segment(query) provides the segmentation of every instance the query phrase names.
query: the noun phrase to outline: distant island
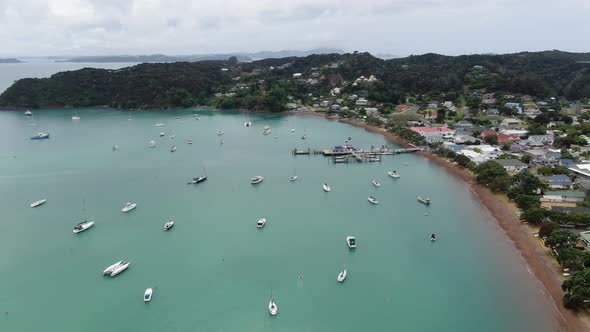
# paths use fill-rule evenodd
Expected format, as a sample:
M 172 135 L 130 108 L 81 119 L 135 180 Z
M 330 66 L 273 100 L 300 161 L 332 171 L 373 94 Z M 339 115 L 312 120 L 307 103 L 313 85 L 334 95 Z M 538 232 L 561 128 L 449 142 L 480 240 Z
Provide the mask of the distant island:
M 0 58 L 0 63 L 21 63 L 23 62 L 15 58 Z
M 574 101 L 590 96 L 590 53 L 570 53 L 558 51 L 547 51 L 497 55 L 480 55 L 446 56 L 435 54 L 427 54 L 384 60 L 367 53 L 317 54 L 301 57 L 272 58 L 244 63 L 239 62 L 237 56 L 226 60 L 165 63 L 147 63 L 116 70 L 86 68 L 81 70 L 58 73 L 48 78 L 18 80 L 0 96 L 0 108 L 77 107 L 107 105 L 115 108 L 150 109 L 189 107 L 200 105 L 222 108 L 237 108 L 277 112 L 289 109 L 327 107 L 333 111 L 371 108 L 387 114 L 398 105 L 408 101 L 451 100 L 468 107 L 480 107 L 481 95 L 488 93 L 498 93 L 528 95 L 540 98 L 556 97 Z

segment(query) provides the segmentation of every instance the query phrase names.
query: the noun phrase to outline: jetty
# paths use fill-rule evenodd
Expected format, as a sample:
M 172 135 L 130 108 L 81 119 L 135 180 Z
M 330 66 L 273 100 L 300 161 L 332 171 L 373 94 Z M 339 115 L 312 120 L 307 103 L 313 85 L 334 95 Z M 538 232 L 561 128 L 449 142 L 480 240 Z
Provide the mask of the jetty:
M 314 149 L 311 148 L 301 149 L 296 148 L 292 150 L 292 155 L 322 155 L 331 158 L 334 163 L 365 162 L 378 162 L 382 161 L 382 156 L 388 155 L 392 155 L 422 151 L 422 149 L 413 145 L 409 148 L 395 149 L 385 146 L 377 147 L 371 146 L 370 148 L 362 149 L 364 148 L 358 149 L 350 145 L 344 145 L 340 146 L 335 146 L 334 148 Z

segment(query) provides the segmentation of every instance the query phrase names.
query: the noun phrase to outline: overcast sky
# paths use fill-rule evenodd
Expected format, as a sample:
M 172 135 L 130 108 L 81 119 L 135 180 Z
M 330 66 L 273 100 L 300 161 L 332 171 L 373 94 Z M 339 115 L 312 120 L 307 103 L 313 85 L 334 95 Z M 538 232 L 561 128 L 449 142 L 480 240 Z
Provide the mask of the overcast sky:
M 303 50 L 320 47 L 325 47 L 403 55 L 433 52 L 445 54 L 498 53 L 555 49 L 570 51 L 590 51 L 590 0 L 44 0 L 0 0 L 0 56 L 142 54 L 162 53 L 169 54 L 180 54 L 293 49 Z

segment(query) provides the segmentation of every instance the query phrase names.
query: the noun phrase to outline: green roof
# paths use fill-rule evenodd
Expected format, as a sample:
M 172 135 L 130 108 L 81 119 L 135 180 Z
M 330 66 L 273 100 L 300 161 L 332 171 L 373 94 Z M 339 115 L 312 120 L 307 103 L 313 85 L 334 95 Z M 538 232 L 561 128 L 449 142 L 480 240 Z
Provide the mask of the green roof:
M 590 243 L 590 231 L 583 231 L 585 232 L 581 232 L 580 234 L 582 237 L 583 238 Z
M 570 197 L 585 198 L 586 196 L 587 195 L 583 192 L 577 191 L 548 191 L 550 192 L 545 192 L 545 195 L 557 196 Z

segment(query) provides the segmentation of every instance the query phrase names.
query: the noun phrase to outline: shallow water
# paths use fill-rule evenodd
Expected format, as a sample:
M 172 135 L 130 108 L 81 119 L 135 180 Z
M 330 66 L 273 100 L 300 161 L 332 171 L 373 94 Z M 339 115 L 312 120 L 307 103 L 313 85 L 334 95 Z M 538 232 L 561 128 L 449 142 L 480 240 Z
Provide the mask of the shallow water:
M 357 148 L 390 144 L 381 136 L 347 125 L 318 118 L 262 114 L 252 115 L 253 127 L 245 128 L 246 115 L 240 113 L 199 110 L 130 113 L 106 109 L 78 109 L 81 121 L 72 121 L 73 109 L 35 111 L 34 119 L 28 119 L 19 112 L 0 112 L 0 277 L 0 331 L 10 331 L 204 331 L 556 331 L 549 304 L 518 253 L 463 184 L 429 161 L 414 155 L 385 156 L 382 163 L 335 165 L 322 155 L 292 156 L 292 148 L 324 148 L 342 144 L 349 135 Z M 133 261 L 131 268 L 115 278 L 102 277 L 101 270 L 122 259 Z M 86 215 L 96 220 L 95 228 L 75 236 L 71 228 Z M 278 316 L 270 318 L 267 309 L 271 288 L 279 308 Z M 28 138 L 39 130 L 51 133 L 50 140 L 31 142 Z M 344 243 L 347 234 L 357 237 L 358 248 L 351 252 Z M 142 294 L 147 287 L 156 287 L 152 302 L 144 305 Z M 188 179 L 206 173 L 210 179 L 198 185 L 186 185 Z M 126 202 L 138 202 L 137 209 L 124 215 L 120 210 Z M 341 285 L 335 279 L 344 265 L 348 271 L 348 279 Z M 163 233 L 162 225 L 171 217 L 177 222 L 173 230 Z M 415 201 L 419 194 L 433 199 L 429 208 Z M 27 205 L 45 196 L 49 202 L 33 210 Z M 262 183 L 253 187 L 248 180 L 257 174 L 266 177 Z M 395 181 L 385 173 L 394 167 L 402 176 Z M 255 225 L 260 216 L 268 218 L 265 228 L 257 229 Z M 272 135 L 262 136 L 263 125 L 272 126 Z M 329 194 L 322 191 L 322 182 L 328 182 L 333 189 Z M 374 195 L 381 204 L 370 205 L 367 196 Z M 287 180 L 296 173 L 300 179 L 292 184 Z M 381 188 L 372 187 L 373 178 L 381 181 Z M 429 242 L 430 233 L 437 233 L 437 242 Z M 156 140 L 157 148 L 148 148 L 149 140 Z M 195 111 L 202 115 L 198 121 L 191 116 Z M 173 144 L 179 148 L 174 154 L 169 151 Z M 168 134 L 163 139 L 157 136 L 162 130 Z M 195 143 L 187 145 L 189 135 Z M 305 131 L 308 139 L 299 139 Z

